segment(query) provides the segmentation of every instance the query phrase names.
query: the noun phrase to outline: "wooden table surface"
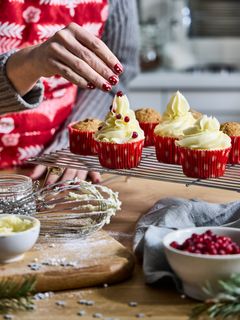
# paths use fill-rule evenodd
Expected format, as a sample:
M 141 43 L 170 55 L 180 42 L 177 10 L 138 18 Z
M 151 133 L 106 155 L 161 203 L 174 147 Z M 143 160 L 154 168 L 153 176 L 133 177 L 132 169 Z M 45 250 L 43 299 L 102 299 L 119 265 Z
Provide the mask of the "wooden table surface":
M 188 299 L 183 299 L 169 283 L 158 287 L 151 287 L 144 284 L 144 279 L 141 268 L 141 264 L 137 263 L 133 277 L 126 282 L 104 288 L 95 288 L 55 293 L 53 297 L 48 299 L 37 302 L 37 309 L 34 311 L 13 313 L 14 319 L 29 320 L 43 320 L 67 319 L 72 320 L 81 318 L 89 320 L 94 318 L 94 313 L 99 313 L 103 315 L 103 319 L 127 319 L 129 320 L 136 319 L 138 314 L 144 313 L 146 319 L 163 320 L 183 320 L 188 319 L 189 312 L 196 303 L 195 301 Z M 131 178 L 127 180 L 125 177 L 118 177 L 105 183 L 106 185 L 119 193 L 120 198 L 123 203 L 121 212 L 111 220 L 111 224 L 104 228 L 112 236 L 129 248 L 131 248 L 133 235 L 136 222 L 156 201 L 162 198 L 171 196 L 189 198 L 197 198 L 212 202 L 226 202 L 240 199 L 240 195 L 235 192 L 192 186 L 187 189 L 184 185 Z M 82 306 L 76 302 L 80 299 L 92 300 L 96 303 L 92 306 Z M 60 300 L 66 301 L 65 307 L 60 307 L 55 304 Z M 133 301 L 138 303 L 137 307 L 129 307 L 127 303 Z M 81 310 L 85 310 L 87 315 L 80 317 L 76 314 Z

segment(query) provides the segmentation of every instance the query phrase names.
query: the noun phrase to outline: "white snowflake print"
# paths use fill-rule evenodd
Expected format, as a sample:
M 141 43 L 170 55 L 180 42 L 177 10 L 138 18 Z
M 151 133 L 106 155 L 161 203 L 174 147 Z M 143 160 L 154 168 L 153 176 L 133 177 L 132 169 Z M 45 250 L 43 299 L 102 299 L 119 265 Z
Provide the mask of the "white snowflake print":
M 108 17 L 109 10 L 109 6 L 107 3 L 106 7 L 105 5 L 101 12 L 101 17 L 103 21 L 106 21 Z
M 9 117 L 5 117 L 0 119 L 0 133 L 8 134 L 9 133 L 14 130 L 15 127 L 13 118 Z
M 18 48 L 21 42 L 21 40 L 12 38 L 3 37 L 1 38 L 0 36 L 0 53 L 4 53 L 13 49 Z
M 78 5 L 82 4 L 97 3 L 102 3 L 103 0 L 40 0 L 40 4 L 50 5 L 65 6 L 68 10 L 69 8 L 70 16 L 74 17 L 73 16 L 75 15 L 75 9 Z
M 0 36 L 3 37 L 13 38 L 22 39 L 22 33 L 25 27 L 24 25 L 20 25 L 15 23 L 3 22 L 5 23 L 0 22 Z
M 16 134 L 18 133 L 14 134 L 9 134 L 3 135 L 1 140 L 2 140 L 3 145 L 7 147 L 16 146 L 19 142 L 19 140 L 20 134 Z
M 56 32 L 64 28 L 66 26 L 62 24 L 47 25 L 49 24 L 41 25 L 40 24 L 37 26 L 38 30 L 38 35 L 39 39 L 47 39 L 54 35 Z
M 43 149 L 43 146 L 41 145 L 33 145 L 23 148 L 19 147 L 18 149 L 19 155 L 18 160 L 20 161 L 29 159 L 29 158 L 37 156 Z
M 82 27 L 92 34 L 96 36 L 100 35 L 99 34 L 100 29 L 102 25 L 101 23 L 87 23 L 83 25 L 82 26 Z
M 40 18 L 41 10 L 35 7 L 31 6 L 29 6 L 23 13 L 22 15 L 24 19 L 27 23 L 36 23 L 38 22 Z
M 62 77 L 53 77 L 55 76 L 48 78 L 42 77 L 43 81 L 47 83 L 50 88 L 50 90 L 52 90 L 56 88 L 61 85 L 64 85 L 69 83 L 70 82 Z

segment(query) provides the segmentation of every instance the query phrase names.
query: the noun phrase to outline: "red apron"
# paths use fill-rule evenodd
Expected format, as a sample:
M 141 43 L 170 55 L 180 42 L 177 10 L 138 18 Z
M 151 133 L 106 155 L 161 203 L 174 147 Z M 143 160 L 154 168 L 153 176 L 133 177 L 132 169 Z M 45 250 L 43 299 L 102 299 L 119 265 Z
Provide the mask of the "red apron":
M 43 42 L 50 37 L 56 32 L 71 22 L 75 22 L 82 26 L 95 35 L 101 37 L 108 14 L 108 0 L 5 0 L 0 2 L 0 54 L 12 49 L 16 49 Z M 76 97 L 77 87 L 73 85 L 61 77 L 56 76 L 49 78 L 42 78 L 45 89 L 44 100 L 38 108 L 15 113 L 11 113 L 0 116 L 0 168 L 10 167 L 24 163 L 29 158 L 38 155 L 44 148 L 48 144 L 52 141 L 56 132 L 70 114 Z

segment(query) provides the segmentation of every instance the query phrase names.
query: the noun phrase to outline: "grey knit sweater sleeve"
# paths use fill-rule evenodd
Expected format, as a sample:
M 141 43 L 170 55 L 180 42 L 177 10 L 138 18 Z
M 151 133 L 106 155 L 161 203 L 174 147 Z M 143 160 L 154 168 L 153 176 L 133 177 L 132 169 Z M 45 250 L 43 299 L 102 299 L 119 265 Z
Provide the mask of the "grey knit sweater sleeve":
M 113 91 L 109 93 L 105 93 L 97 89 L 92 91 L 80 90 L 72 113 L 64 125 L 61 131 L 55 136 L 55 140 L 53 142 L 44 152 L 48 153 L 68 146 L 68 132 L 66 128 L 69 123 L 83 119 L 87 117 L 95 117 L 103 119 L 108 111 L 115 93 L 119 90 L 126 92 L 129 82 L 135 77 L 139 70 L 139 54 L 138 50 L 139 46 L 138 21 L 136 4 L 135 0 L 110 0 L 110 10 L 103 37 L 103 40 L 112 51 L 118 58 L 123 65 L 125 71 L 120 78 L 120 85 L 113 87 Z
M 38 81 L 31 91 L 30 91 L 24 96 L 20 96 L 14 88 L 8 79 L 6 72 L 6 65 L 7 59 L 15 52 L 13 51 L 0 55 L 0 114 L 25 110 L 25 109 L 34 108 L 38 106 L 41 102 L 43 98 L 44 88 L 42 82 Z

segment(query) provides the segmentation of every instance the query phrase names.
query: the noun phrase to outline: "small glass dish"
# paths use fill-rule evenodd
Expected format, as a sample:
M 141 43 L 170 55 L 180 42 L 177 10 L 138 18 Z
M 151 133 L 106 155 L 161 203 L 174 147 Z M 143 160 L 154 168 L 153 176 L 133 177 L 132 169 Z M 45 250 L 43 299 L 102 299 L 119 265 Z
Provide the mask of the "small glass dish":
M 35 200 L 33 196 L 33 186 L 32 179 L 26 176 L 15 174 L 5 174 L 0 176 L 0 214 L 23 214 L 23 216 L 27 212 L 31 214 L 36 214 L 36 207 Z M 24 198 L 28 196 L 28 201 L 24 202 L 18 201 Z

